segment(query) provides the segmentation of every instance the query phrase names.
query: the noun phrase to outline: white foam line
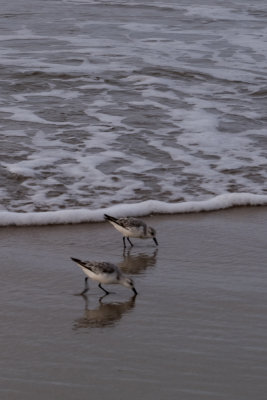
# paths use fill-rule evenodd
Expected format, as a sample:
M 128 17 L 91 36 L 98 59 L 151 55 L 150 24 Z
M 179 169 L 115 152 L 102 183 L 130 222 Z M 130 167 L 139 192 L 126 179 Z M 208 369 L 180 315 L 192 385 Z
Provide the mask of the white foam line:
M 231 194 L 223 194 L 212 198 L 208 200 L 183 202 L 179 203 L 170 203 L 154 200 L 148 200 L 143 202 L 131 204 L 120 204 L 106 208 L 94 210 L 79 209 L 75 210 L 65 210 L 55 211 L 22 213 L 16 212 L 0 211 L 0 226 L 12 226 L 10 225 L 23 226 L 45 225 L 54 224 L 75 224 L 87 222 L 95 222 L 104 220 L 104 213 L 109 213 L 115 216 L 143 216 L 151 214 L 165 214 L 190 213 L 208 211 L 212 211 L 229 208 L 237 206 L 254 206 L 267 205 L 267 195 L 258 195 L 247 193 L 233 193 Z

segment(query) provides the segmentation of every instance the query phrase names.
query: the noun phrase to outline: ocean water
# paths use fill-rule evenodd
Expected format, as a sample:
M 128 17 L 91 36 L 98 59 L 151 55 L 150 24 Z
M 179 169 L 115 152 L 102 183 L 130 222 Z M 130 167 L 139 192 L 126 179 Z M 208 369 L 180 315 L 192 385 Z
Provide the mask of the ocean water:
M 232 205 L 267 204 L 266 182 L 267 174 L 267 85 L 266 76 L 267 54 L 267 1 L 215 0 L 151 0 L 144 2 L 133 0 L 47 0 L 13 0 L 9 2 L 1 1 L 0 30 L 1 87 L 0 100 L 0 225 L 19 224 L 77 222 L 102 219 L 105 210 L 112 210 L 117 214 L 145 215 L 154 212 L 182 212 L 224 208 Z

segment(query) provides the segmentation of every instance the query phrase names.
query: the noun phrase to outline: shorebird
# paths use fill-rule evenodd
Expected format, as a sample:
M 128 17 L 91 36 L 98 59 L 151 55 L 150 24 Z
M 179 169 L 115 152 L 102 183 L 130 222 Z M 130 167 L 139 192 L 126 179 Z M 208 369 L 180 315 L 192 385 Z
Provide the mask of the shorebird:
M 132 247 L 133 243 L 131 242 L 129 237 L 145 239 L 152 238 L 156 245 L 158 244 L 156 237 L 156 233 L 155 229 L 149 226 L 142 220 L 130 217 L 117 218 L 104 214 L 104 218 L 112 224 L 117 230 L 123 234 L 123 240 L 124 248 L 126 248 L 125 237 Z
M 70 258 L 81 267 L 83 271 L 87 276 L 85 279 L 85 287 L 81 294 L 83 294 L 87 292 L 89 288 L 88 285 L 88 277 L 94 280 L 99 282 L 98 286 L 105 292 L 106 295 L 110 293 L 100 284 L 120 284 L 126 287 L 131 289 L 134 293 L 134 295 L 137 295 L 137 292 L 134 286 L 133 280 L 125 276 L 121 271 L 119 267 L 111 263 L 107 262 L 86 261 L 82 261 L 76 258 Z

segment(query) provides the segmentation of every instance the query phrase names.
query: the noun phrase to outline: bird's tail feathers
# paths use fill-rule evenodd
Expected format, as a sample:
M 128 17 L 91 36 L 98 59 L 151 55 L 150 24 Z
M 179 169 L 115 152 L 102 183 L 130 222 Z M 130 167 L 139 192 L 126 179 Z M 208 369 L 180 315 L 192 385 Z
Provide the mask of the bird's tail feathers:
M 117 218 L 115 218 L 106 214 L 104 214 L 104 216 L 105 220 L 115 222 L 116 223 L 117 222 Z
M 71 257 L 72 260 L 78 264 L 82 266 L 84 266 L 85 263 L 82 261 L 76 258 Z

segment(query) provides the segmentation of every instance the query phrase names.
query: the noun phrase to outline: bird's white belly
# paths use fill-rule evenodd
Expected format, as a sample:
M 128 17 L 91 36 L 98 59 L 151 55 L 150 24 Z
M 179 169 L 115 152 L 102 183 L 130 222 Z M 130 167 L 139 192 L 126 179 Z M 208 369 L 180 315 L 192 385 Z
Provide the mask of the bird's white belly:
M 83 268 L 83 267 L 79 265 L 82 269 L 85 274 L 90 278 L 95 280 L 96 279 L 95 277 L 96 275 L 91 271 L 86 268 Z
M 143 237 L 142 231 L 137 228 L 135 228 L 127 229 L 111 221 L 111 223 L 119 232 L 123 234 L 123 236 L 130 237 L 140 238 Z
M 86 268 L 82 268 L 85 274 L 90 278 L 94 280 L 104 284 L 108 284 L 117 283 L 117 274 L 115 273 L 102 273 L 96 274 Z

